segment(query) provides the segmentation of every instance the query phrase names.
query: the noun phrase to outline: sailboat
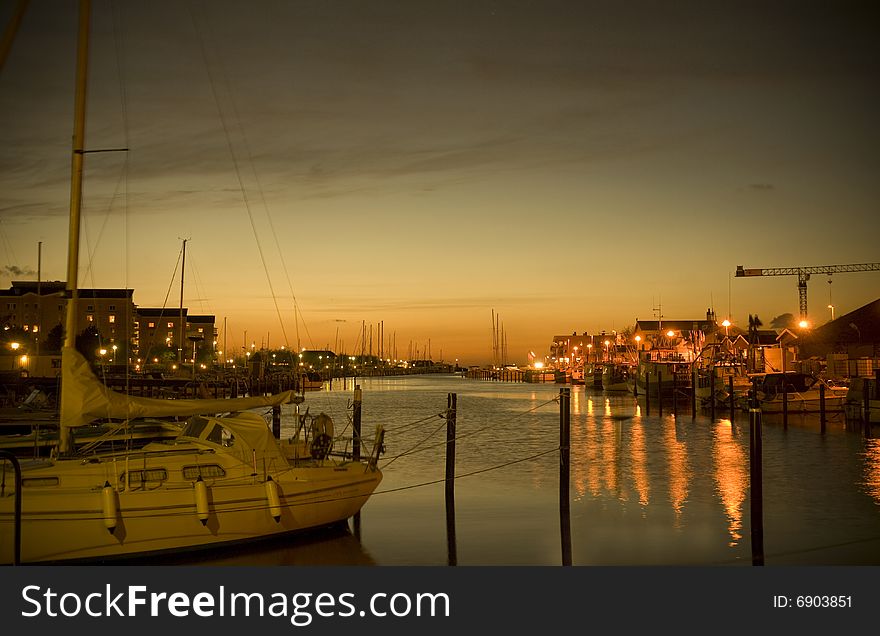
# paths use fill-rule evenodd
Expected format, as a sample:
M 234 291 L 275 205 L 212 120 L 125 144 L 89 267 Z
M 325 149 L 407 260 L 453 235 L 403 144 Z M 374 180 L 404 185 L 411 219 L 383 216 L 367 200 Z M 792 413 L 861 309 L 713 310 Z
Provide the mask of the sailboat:
M 344 521 L 359 512 L 383 478 L 376 464 L 385 433 L 378 426 L 371 452 L 362 460 L 359 452 L 333 454 L 333 421 L 323 413 L 308 422 L 303 416 L 294 438 L 278 440 L 258 409 L 295 403 L 294 392 L 230 399 L 152 399 L 114 392 L 98 380 L 75 347 L 80 210 L 85 129 L 86 75 L 88 52 L 89 0 L 80 0 L 75 119 L 73 143 L 68 268 L 69 295 L 61 374 L 60 434 L 58 456 L 20 463 L 20 479 L 13 479 L 10 464 L 0 461 L 0 564 L 18 563 L 93 562 L 171 551 L 186 551 L 257 540 Z M 73 440 L 75 431 L 99 419 L 151 418 L 190 417 L 174 440 L 152 442 L 136 450 L 78 455 Z

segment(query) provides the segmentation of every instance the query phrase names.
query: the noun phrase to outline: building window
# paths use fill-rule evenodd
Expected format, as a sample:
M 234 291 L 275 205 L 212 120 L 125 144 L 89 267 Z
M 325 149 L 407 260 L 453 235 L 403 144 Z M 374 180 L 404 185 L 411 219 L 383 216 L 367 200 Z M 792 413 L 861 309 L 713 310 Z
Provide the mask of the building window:
M 204 329 L 200 327 L 199 329 L 198 327 L 198 333 L 202 334 L 204 330 Z
M 172 322 L 168 322 L 167 325 L 168 328 L 172 328 L 174 327 L 174 323 Z
M 39 326 L 34 324 L 32 332 L 35 333 L 39 332 Z
M 116 306 L 114 305 L 109 305 L 108 311 L 116 311 Z
M 155 328 L 155 323 L 153 322 L 148 322 L 148 328 Z
M 115 323 L 115 315 L 112 314 L 108 316 L 108 319 L 109 323 Z
M 7 303 L 7 310 L 15 310 L 16 308 L 16 304 L 14 303 Z
M 90 311 L 94 311 L 94 305 L 88 305 L 87 307 L 87 311 L 92 312 Z
M 92 322 L 94 322 L 94 315 L 90 314 L 88 314 L 87 317 L 87 321 L 91 323 Z

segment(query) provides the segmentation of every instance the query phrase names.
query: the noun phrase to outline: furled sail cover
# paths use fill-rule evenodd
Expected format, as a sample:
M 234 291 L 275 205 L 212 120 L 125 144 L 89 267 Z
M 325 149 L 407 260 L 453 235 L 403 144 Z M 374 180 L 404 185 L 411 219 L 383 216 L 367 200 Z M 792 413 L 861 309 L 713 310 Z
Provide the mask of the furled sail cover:
M 65 347 L 62 352 L 62 375 L 61 390 L 62 394 L 60 420 L 62 429 L 79 427 L 101 418 L 124 419 L 135 418 L 204 415 L 241 411 L 248 409 L 286 404 L 293 401 L 294 391 L 287 391 L 273 395 L 226 399 L 167 399 L 130 396 L 110 390 L 93 374 L 86 359 L 75 349 Z

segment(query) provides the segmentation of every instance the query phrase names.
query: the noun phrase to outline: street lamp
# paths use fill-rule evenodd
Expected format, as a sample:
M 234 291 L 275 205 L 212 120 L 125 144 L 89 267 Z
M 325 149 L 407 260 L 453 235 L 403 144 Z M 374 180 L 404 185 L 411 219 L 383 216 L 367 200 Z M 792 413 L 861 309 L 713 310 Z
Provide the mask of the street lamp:
M 725 319 L 722 323 L 722 325 L 725 329 L 725 333 L 726 337 L 729 337 L 729 327 L 732 323 L 727 319 Z
M 829 304 L 828 307 L 831 311 L 831 321 L 835 320 L 834 319 L 834 306 L 831 304 Z
M 11 361 L 11 370 L 15 370 L 15 363 L 16 353 L 22 344 L 15 342 L 10 342 L 9 345 L 13 352 L 13 355 Z

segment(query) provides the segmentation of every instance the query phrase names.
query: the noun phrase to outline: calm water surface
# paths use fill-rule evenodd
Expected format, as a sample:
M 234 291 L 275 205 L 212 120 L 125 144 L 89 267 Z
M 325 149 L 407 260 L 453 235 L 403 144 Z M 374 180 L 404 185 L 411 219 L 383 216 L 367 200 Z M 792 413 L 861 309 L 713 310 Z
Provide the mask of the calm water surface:
M 498 383 L 447 376 L 412 376 L 357 380 L 363 390 L 363 431 L 366 438 L 379 422 L 387 428 L 382 483 L 356 520 L 339 529 L 245 548 L 166 560 L 173 563 L 323 565 L 559 565 L 562 561 L 559 504 L 559 385 Z M 693 419 L 683 402 L 676 418 L 667 404 L 662 417 L 628 394 L 610 394 L 572 386 L 570 523 L 572 565 L 751 565 L 748 414 L 738 411 L 732 426 L 728 413 L 717 412 L 715 421 L 702 414 Z M 845 430 L 842 414 L 830 416 L 825 436 L 820 434 L 818 417 L 790 416 L 786 429 L 779 417 L 764 416 L 763 439 L 764 549 L 766 565 L 880 565 L 880 441 Z M 439 415 L 445 411 L 448 392 L 458 396 L 454 533 L 448 533 L 444 483 L 446 422 Z M 332 414 L 338 431 L 350 420 L 351 380 L 344 391 L 337 381 L 333 391 L 310 392 L 300 409 Z M 293 412 L 284 414 L 282 435 L 293 434 Z

